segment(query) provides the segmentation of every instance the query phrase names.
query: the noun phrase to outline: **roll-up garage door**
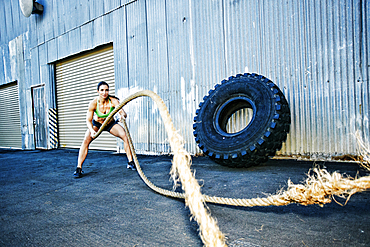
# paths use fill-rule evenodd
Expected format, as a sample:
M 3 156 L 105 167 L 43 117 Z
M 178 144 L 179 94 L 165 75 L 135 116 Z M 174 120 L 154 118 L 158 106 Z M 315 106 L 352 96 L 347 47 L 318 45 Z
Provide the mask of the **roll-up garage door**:
M 86 122 L 86 115 L 89 103 L 97 96 L 97 84 L 101 81 L 105 81 L 109 84 L 110 94 L 114 95 L 115 91 L 114 74 L 114 66 L 113 47 L 110 45 L 72 58 L 61 61 L 56 64 L 56 83 L 57 107 L 59 134 L 59 139 L 60 147 L 71 148 L 79 148 L 84 138 L 84 135 L 87 129 Z M 92 142 L 89 149 L 108 150 L 117 150 L 117 139 L 109 133 L 103 132 L 97 139 Z
M 0 143 L 0 147 L 11 148 L 22 148 L 22 140 L 20 118 L 19 100 L 18 91 L 18 87 L 17 83 L 12 83 L 4 86 L 0 86 Z

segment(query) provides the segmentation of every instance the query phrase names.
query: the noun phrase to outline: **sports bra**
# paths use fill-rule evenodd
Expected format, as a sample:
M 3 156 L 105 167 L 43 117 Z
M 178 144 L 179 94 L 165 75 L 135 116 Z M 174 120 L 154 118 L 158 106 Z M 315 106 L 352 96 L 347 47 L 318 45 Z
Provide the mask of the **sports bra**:
M 107 118 L 109 115 L 115 108 L 111 103 L 111 101 L 109 98 L 110 110 L 107 114 L 104 114 L 99 111 L 99 100 L 97 100 L 97 106 L 95 111 L 96 115 L 100 118 Z

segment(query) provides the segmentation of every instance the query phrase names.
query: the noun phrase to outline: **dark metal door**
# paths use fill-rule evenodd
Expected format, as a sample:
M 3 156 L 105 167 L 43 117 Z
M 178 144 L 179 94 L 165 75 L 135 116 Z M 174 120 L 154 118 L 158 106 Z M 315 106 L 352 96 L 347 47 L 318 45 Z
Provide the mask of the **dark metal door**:
M 33 117 L 34 131 L 35 147 L 41 149 L 47 149 L 47 129 L 46 118 L 45 103 L 44 90 L 44 86 L 39 86 L 41 87 L 36 87 L 32 88 L 33 108 Z

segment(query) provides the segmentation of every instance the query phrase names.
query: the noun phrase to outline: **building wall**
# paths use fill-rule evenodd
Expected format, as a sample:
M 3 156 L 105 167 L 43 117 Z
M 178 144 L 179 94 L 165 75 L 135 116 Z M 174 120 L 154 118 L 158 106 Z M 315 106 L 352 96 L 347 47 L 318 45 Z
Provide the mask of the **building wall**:
M 192 124 L 196 108 L 208 91 L 223 79 L 239 73 L 252 72 L 266 76 L 279 86 L 289 102 L 292 115 L 291 130 L 280 154 L 326 158 L 346 154 L 358 154 L 354 132 L 359 131 L 366 142 L 370 142 L 369 117 L 370 113 L 369 78 L 369 26 L 370 22 L 368 1 L 360 0 L 319 1 L 313 0 L 296 1 L 268 0 L 179 1 L 171 0 L 121 0 L 39 1 L 44 7 L 44 13 L 26 18 L 21 14 L 17 1 L 1 1 L 0 26 L 0 48 L 3 58 L 0 63 L 0 85 L 18 80 L 20 101 L 22 132 L 24 148 L 34 149 L 30 90 L 33 85 L 45 84 L 47 110 L 55 107 L 54 76 L 54 62 L 78 53 L 109 43 L 113 43 L 114 54 L 116 95 L 122 98 L 141 89 L 150 89 L 159 94 L 168 106 L 176 128 L 184 138 L 186 149 L 194 154 L 198 152 L 192 133 Z M 165 132 L 156 108 L 149 99 L 139 98 L 125 107 L 129 117 L 128 121 L 136 147 L 141 152 L 147 151 L 159 153 L 169 153 Z

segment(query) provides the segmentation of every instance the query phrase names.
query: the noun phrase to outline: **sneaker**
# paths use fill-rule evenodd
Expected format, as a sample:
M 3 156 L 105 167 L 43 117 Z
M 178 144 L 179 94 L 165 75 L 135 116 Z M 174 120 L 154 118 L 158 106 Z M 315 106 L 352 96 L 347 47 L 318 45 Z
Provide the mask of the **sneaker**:
M 83 172 L 82 169 L 83 168 L 76 168 L 76 170 L 73 175 L 75 178 L 79 178 L 82 177 Z
M 129 163 L 128 161 L 127 168 L 127 169 L 136 170 L 136 167 L 134 161 L 130 161 Z

